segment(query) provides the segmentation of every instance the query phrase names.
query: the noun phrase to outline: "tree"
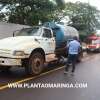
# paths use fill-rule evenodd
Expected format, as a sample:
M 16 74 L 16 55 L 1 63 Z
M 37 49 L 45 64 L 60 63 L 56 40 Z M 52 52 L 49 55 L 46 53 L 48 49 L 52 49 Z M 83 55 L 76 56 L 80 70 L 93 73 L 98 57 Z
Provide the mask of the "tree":
M 71 3 L 67 3 L 66 6 L 64 15 L 69 16 L 70 20 L 71 18 L 72 24 L 70 24 L 79 30 L 86 32 L 88 34 L 94 31 L 97 25 L 99 24 L 98 21 L 97 17 L 100 13 L 100 11 L 99 11 L 94 7 L 90 5 L 87 3 L 83 3 L 79 2 L 73 3 L 69 2 Z
M 56 16 L 54 15 L 56 10 L 59 8 L 60 9 L 62 9 L 62 5 L 60 6 L 59 7 L 59 2 L 63 4 L 62 0 L 53 0 L 57 3 L 56 4 L 52 2 L 49 0 L 2 0 L 4 1 L 0 1 L 0 2 L 4 8 L 5 6 L 8 11 L 7 10 L 6 14 L 8 17 L 8 22 L 23 24 L 33 25 L 37 25 L 39 21 L 46 22 L 46 21 L 50 21 L 54 19 L 55 19 Z

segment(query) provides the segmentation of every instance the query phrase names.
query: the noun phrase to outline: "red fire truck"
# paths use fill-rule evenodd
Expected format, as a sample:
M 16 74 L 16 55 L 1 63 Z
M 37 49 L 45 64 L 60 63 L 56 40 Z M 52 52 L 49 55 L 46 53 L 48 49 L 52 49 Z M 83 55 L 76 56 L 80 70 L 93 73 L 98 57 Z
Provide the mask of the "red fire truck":
M 94 51 L 100 52 L 100 36 L 94 35 L 90 35 L 92 36 L 88 36 L 87 41 L 87 46 L 86 44 L 87 52 Z

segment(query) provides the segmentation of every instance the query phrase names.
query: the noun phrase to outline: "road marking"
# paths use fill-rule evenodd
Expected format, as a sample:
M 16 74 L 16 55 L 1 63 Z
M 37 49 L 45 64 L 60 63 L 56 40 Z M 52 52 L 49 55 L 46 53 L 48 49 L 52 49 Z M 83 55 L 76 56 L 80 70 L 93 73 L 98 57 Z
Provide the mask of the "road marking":
M 42 73 L 39 75 L 27 78 L 14 82 L 13 81 L 11 84 L 15 83 L 13 84 L 18 84 L 28 81 L 38 78 L 45 75 L 59 70 L 64 68 L 64 66 L 57 68 L 49 71 L 47 72 Z M 1 86 L 0 89 L 1 90 L 5 90 L 3 89 L 9 88 L 8 85 L 3 85 L 5 86 Z M 86 61 L 90 59 L 90 56 L 87 56 L 85 59 L 82 59 L 82 62 Z M 94 55 L 91 56 L 92 58 L 93 56 Z M 10 83 L 9 83 L 9 84 L 10 84 Z
M 57 68 L 53 70 L 51 70 L 47 72 L 43 73 L 39 75 L 27 78 L 26 78 L 22 80 L 10 83 L 8 84 L 14 84 L 12 83 L 17 84 L 18 84 L 31 80 L 38 78 L 45 75 L 59 70 L 64 68 L 64 66 Z M 5 86 L 1 86 L 0 89 L 0 90 L 4 90 L 4 89 L 8 88 L 8 85 L 3 85 Z

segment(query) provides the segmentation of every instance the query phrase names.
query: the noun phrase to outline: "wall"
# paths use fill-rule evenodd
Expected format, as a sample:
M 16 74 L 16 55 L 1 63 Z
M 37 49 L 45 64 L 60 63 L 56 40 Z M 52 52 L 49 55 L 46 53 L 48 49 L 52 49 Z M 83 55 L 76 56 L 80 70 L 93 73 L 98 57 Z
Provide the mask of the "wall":
M 16 30 L 22 29 L 23 28 L 27 28 L 31 26 L 17 24 L 10 23 L 0 22 L 0 39 L 8 37 L 13 36 L 13 32 Z

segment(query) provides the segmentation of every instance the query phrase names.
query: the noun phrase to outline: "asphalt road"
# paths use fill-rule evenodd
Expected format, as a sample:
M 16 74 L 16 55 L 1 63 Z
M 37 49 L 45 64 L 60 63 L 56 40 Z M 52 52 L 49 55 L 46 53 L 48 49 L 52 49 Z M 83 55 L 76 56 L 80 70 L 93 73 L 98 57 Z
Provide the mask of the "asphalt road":
M 20 67 L 13 67 L 9 70 L 11 71 L 5 72 L 7 71 L 4 72 L 0 71 L 0 86 L 3 86 L 10 82 L 10 83 L 13 82 L 19 81 L 25 79 L 30 78 L 28 77 L 33 77 L 31 75 L 27 75 L 25 72 L 25 69 Z M 52 64 L 48 64 L 48 67 L 47 65 L 44 71 L 44 73 L 49 71 L 50 69 L 51 71 L 56 69 L 60 67 L 64 67 L 63 66 L 58 64 L 58 66 L 55 62 Z M 91 58 L 94 54 L 87 55 L 85 52 L 84 55 L 83 60 L 88 59 L 86 58 L 90 59 L 90 56 Z
M 39 76 L 38 77 L 32 76 L 34 77 L 25 75 L 24 71 L 22 68 L 21 70 L 14 68 L 16 69 L 12 69 L 12 71 L 8 73 L 5 73 L 1 72 L 0 75 L 0 85 L 2 82 L 2 85 L 0 87 L 1 91 L 0 92 L 0 100 L 29 100 L 27 99 L 32 100 L 100 100 L 99 98 L 100 96 L 100 90 L 99 92 L 100 86 L 100 55 L 99 53 L 97 54 L 90 55 L 86 57 L 85 57 L 81 63 L 77 64 L 75 74 L 74 76 L 69 75 L 65 75 L 63 74 L 64 68 L 60 68 L 59 70 L 50 72 Z M 76 82 L 79 83 L 87 83 L 87 88 L 52 88 L 54 89 L 48 88 L 14 88 L 16 89 L 12 88 L 12 89 L 7 87 L 7 82 L 15 82 L 32 84 L 33 83 L 71 83 L 75 84 Z M 1 87 L 6 86 L 3 88 Z M 25 79 L 27 80 L 24 80 Z

